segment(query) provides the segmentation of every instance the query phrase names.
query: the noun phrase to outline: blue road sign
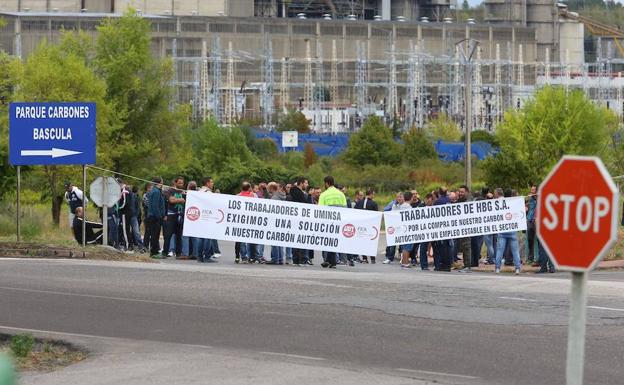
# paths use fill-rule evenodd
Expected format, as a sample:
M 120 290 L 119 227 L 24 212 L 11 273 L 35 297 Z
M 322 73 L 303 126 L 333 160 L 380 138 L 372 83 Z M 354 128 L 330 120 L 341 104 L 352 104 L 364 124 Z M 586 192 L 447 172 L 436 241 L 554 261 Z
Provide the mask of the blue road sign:
M 54 103 L 34 103 L 11 103 L 9 113 L 9 160 L 12 165 L 75 165 L 95 164 L 96 158 L 96 103 L 80 102 Z

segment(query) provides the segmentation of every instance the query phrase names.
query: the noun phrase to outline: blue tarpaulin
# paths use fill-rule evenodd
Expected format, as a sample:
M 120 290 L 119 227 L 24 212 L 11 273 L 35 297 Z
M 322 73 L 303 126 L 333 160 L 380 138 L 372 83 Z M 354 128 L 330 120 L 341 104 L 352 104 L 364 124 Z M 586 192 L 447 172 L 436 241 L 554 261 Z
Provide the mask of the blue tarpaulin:
M 311 143 L 318 156 L 336 156 L 345 151 L 351 134 L 299 134 L 299 146 L 294 148 L 285 148 L 281 146 L 281 133 L 277 132 L 256 132 L 257 139 L 269 139 L 275 142 L 280 152 L 293 151 L 303 151 L 305 143 Z M 465 148 L 463 142 L 446 142 L 439 140 L 433 144 L 440 159 L 444 161 L 460 161 L 464 159 Z M 494 155 L 498 150 L 488 143 L 484 142 L 473 142 L 471 146 L 471 154 L 481 161 L 490 155 Z

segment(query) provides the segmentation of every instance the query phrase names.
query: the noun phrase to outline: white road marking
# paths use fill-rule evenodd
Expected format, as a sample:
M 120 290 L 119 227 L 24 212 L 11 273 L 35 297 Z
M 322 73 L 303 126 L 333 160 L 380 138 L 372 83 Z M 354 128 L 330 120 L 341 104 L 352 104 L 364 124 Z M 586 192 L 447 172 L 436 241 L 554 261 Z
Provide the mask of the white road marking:
M 497 297 L 500 299 L 504 299 L 517 301 L 530 302 L 536 302 L 536 300 L 529 299 L 517 297 L 507 297 L 501 296 L 503 297 Z
M 607 310 L 611 311 L 624 312 L 624 309 L 618 308 L 601 307 L 599 306 L 588 306 L 588 308 L 599 310 Z
M 32 333 L 40 333 L 63 336 L 67 336 L 83 338 L 91 338 L 117 341 L 124 340 L 141 341 L 145 340 L 135 338 L 115 337 L 104 336 L 85 334 L 52 331 L 48 330 L 34 329 L 13 327 L 11 326 L 0 325 L 0 329 Z M 189 344 L 165 342 L 146 340 L 147 341 L 168 344 L 206 349 L 211 349 L 214 347 L 207 345 Z
M 470 376 L 466 375 L 462 375 L 449 373 L 430 371 L 420 370 L 408 369 L 398 368 L 397 371 L 409 372 L 417 374 L 419 374 L 441 376 L 460 378 L 467 379 L 471 379 L 475 380 L 480 378 L 478 377 Z
M 34 329 L 23 328 L 1 325 L 0 324 L 0 329 L 12 330 L 17 331 L 35 333 L 41 333 L 57 335 L 78 337 L 85 338 L 98 338 L 110 340 L 121 340 L 125 338 L 112 337 L 83 334 L 63 332 L 52 331 L 48 330 Z
M 26 292 L 67 296 L 88 298 L 105 299 L 117 301 L 121 301 L 154 304 L 176 306 L 217 310 L 225 310 L 225 308 L 213 306 L 202 305 L 183 303 L 138 299 L 119 297 L 114 297 L 95 295 L 64 292 L 30 289 L 7 287 L 0 287 L 0 290 L 5 290 Z
M 324 361 L 325 359 L 326 358 L 316 357 L 306 356 L 300 355 L 283 353 L 271 352 L 266 352 L 264 351 L 259 353 L 264 354 L 270 355 L 287 357 L 294 358 L 311 360 L 318 361 Z

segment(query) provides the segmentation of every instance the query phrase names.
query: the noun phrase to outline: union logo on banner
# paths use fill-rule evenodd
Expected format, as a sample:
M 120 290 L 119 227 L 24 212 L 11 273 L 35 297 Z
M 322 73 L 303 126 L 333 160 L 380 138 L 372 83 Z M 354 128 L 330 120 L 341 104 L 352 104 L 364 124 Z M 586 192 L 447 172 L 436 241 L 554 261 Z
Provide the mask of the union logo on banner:
M 356 233 L 356 229 L 354 225 L 350 224 L 346 224 L 343 226 L 342 233 L 345 238 L 352 238 Z
M 198 207 L 192 206 L 186 210 L 186 215 L 187 219 L 191 221 L 195 221 L 199 219 L 200 217 L 200 211 Z

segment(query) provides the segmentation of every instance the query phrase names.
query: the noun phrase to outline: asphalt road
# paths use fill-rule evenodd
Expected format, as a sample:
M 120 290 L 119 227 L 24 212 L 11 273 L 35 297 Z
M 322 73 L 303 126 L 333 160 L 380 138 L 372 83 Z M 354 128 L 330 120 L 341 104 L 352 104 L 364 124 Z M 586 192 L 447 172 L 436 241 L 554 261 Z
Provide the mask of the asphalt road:
M 355 372 L 367 370 L 407 379 L 419 379 L 444 383 L 489 384 L 564 384 L 569 282 L 564 273 L 544 276 L 443 273 L 400 270 L 396 265 L 359 265 L 354 268 L 341 267 L 333 272 L 316 267 L 234 265 L 226 255 L 220 263 L 207 265 L 192 261 L 151 264 L 99 262 L 92 261 L 0 260 L 0 328 L 19 328 L 156 342 L 187 344 L 240 351 L 241 356 L 265 356 L 269 362 L 278 363 L 286 357 L 299 357 L 320 371 L 347 367 Z M 624 283 L 620 272 L 600 273 L 599 280 L 590 280 L 585 384 L 622 384 L 624 353 Z

